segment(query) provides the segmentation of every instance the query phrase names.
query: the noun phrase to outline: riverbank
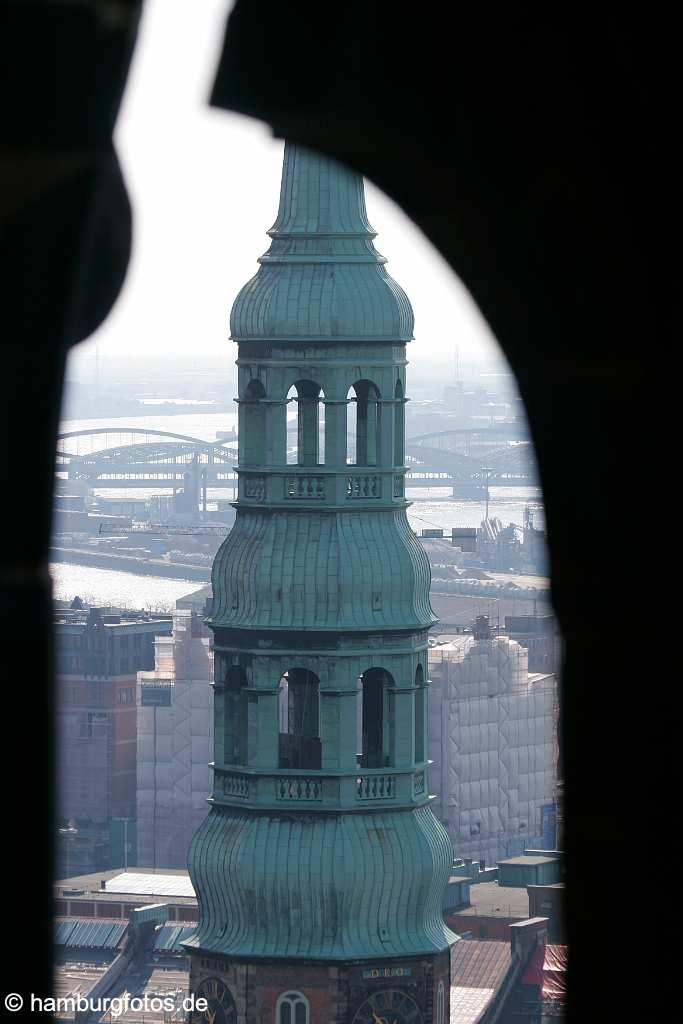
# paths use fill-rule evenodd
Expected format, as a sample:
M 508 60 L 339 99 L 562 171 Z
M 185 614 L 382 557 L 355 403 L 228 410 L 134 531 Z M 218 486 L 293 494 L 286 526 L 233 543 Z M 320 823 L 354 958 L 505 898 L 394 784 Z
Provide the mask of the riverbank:
M 140 559 L 133 557 L 93 550 L 67 547 L 54 547 L 50 548 L 50 561 L 92 567 L 113 571 L 132 573 L 136 575 L 149 576 L 202 583 L 210 583 L 211 571 L 209 567 L 166 561 L 159 559 Z

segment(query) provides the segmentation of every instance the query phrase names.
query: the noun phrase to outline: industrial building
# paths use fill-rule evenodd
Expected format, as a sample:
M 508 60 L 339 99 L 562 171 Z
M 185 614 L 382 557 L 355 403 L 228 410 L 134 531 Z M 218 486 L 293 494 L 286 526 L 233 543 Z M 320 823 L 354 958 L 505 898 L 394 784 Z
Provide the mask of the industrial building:
M 120 613 L 111 608 L 81 607 L 58 609 L 55 615 L 57 758 L 57 869 L 59 874 L 79 874 L 121 864 L 129 857 L 134 858 L 135 843 L 136 765 L 136 672 L 154 666 L 154 637 L 171 632 L 170 617 L 151 618 L 141 613 Z
M 213 677 L 213 653 L 210 648 L 210 635 L 196 607 L 176 607 L 170 635 L 156 637 L 154 670 L 137 673 L 137 830 L 138 862 L 152 867 L 185 868 L 190 839 L 208 812 L 207 798 L 211 790 L 210 763 L 213 759 L 213 702 L 210 681 Z
M 434 763 L 430 773 L 430 791 L 436 795 L 434 810 L 448 831 L 457 855 L 484 859 L 490 863 L 521 853 L 528 847 L 555 848 L 554 822 L 558 751 L 558 694 L 555 674 L 528 672 L 528 650 L 507 637 L 490 635 L 487 619 L 479 618 L 473 633 L 439 640 L 429 650 L 430 699 L 429 704 L 429 757 Z

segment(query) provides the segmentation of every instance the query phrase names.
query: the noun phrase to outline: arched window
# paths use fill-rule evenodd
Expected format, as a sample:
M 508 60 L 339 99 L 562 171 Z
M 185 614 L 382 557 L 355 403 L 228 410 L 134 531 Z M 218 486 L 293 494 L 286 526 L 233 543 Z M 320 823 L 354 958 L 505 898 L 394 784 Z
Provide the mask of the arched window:
M 404 415 L 403 388 L 400 380 L 397 380 L 395 388 L 394 401 L 394 466 L 403 466 L 405 458 L 405 437 L 404 426 L 405 420 Z
M 309 1016 L 310 1010 L 308 1001 L 302 993 L 289 991 L 279 997 L 276 1008 L 276 1024 L 309 1024 Z
M 321 763 L 319 679 L 314 673 L 302 668 L 294 668 L 287 671 L 280 680 L 279 729 L 279 767 L 286 768 L 320 770 Z
M 266 407 L 263 401 L 266 396 L 264 388 L 260 381 L 252 379 L 247 386 L 243 401 L 244 411 L 243 422 L 244 438 L 240 437 L 241 450 L 240 454 L 243 465 L 262 465 L 265 460 L 265 413 Z
M 425 761 L 425 722 L 426 700 L 426 692 L 423 669 L 421 665 L 418 665 L 415 676 L 415 713 L 414 718 L 415 758 L 415 762 L 418 763 Z
M 370 381 L 362 380 L 356 382 L 349 390 L 347 397 L 347 463 L 363 466 L 374 466 L 378 464 L 380 447 L 381 415 L 380 394 L 376 386 Z
M 228 764 L 245 764 L 247 760 L 246 740 L 247 734 L 247 688 L 248 684 L 245 671 L 241 666 L 231 666 L 225 675 L 224 688 L 224 761 Z
M 394 684 L 391 675 L 382 668 L 372 668 L 363 673 L 360 678 L 358 727 L 360 744 L 360 766 L 366 768 L 376 768 L 385 767 L 390 764 L 390 712 L 389 687 Z
M 440 980 L 437 988 L 436 1011 L 436 1024 L 444 1024 L 445 1004 L 445 989 L 443 980 Z
M 288 421 L 287 464 L 313 466 L 324 464 L 325 438 L 324 393 L 318 384 L 309 380 L 297 381 L 289 390 L 287 396 L 288 402 L 295 402 L 297 407 L 296 420 L 296 443 L 289 443 L 291 417 Z

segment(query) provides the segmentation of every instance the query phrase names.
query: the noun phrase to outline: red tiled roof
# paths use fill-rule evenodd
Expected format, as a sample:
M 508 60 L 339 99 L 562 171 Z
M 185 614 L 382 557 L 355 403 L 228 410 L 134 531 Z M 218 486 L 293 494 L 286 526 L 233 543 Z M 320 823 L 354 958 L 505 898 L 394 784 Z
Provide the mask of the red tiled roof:
M 566 995 L 566 981 L 567 945 L 550 945 L 540 946 L 534 951 L 522 977 L 523 984 L 539 987 L 543 999 L 564 999 Z

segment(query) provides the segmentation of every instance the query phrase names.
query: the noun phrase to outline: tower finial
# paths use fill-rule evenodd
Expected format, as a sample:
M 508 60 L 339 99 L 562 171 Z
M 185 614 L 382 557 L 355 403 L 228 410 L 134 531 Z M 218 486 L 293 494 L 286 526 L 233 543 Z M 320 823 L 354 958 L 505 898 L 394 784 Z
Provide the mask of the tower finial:
M 236 341 L 304 340 L 309 341 L 391 341 L 400 343 L 413 339 L 414 316 L 407 296 L 385 269 L 386 260 L 373 246 L 374 232 L 367 217 L 362 176 L 331 158 L 297 144 L 286 142 L 278 214 L 269 234 L 272 240 L 268 251 L 259 259 L 260 269 L 238 294 L 230 316 L 231 337 Z
M 341 235 L 366 238 L 373 238 L 376 234 L 368 222 L 362 176 L 329 157 L 287 140 L 285 145 L 279 207 L 276 221 L 268 233 L 272 237 L 306 237 L 324 235 Z

